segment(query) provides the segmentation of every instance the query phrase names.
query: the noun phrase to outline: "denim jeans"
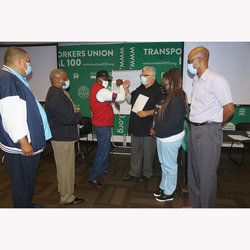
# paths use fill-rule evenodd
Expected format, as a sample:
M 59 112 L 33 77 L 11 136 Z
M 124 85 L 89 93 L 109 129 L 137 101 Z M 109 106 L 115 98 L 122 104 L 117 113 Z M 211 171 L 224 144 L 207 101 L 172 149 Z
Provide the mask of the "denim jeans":
M 100 175 L 108 169 L 109 165 L 109 158 L 110 150 L 111 130 L 111 126 L 97 126 L 95 125 L 93 126 L 97 136 L 98 147 L 96 152 L 94 161 L 90 174 L 88 178 L 91 181 L 97 181 Z
M 177 182 L 177 176 L 178 166 L 177 161 L 178 151 L 180 147 L 183 140 L 183 138 L 177 140 L 173 142 L 163 142 L 157 138 L 156 139 L 158 156 L 162 171 L 162 179 L 160 185 L 159 184 L 160 189 L 164 190 L 164 194 L 167 195 L 172 195 L 176 188 Z

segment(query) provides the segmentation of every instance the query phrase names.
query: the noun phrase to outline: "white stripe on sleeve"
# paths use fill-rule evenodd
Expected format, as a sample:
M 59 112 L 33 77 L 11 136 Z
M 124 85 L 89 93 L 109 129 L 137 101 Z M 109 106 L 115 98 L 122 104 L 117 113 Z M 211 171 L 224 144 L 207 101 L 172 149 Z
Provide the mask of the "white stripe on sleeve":
M 18 97 L 20 96 L 9 96 L 0 100 L 0 113 L 2 117 L 2 119 L 3 127 L 14 143 L 16 143 L 21 139 L 26 136 L 30 137 L 29 135 L 29 131 L 27 121 L 27 119 L 26 102 L 23 100 Z

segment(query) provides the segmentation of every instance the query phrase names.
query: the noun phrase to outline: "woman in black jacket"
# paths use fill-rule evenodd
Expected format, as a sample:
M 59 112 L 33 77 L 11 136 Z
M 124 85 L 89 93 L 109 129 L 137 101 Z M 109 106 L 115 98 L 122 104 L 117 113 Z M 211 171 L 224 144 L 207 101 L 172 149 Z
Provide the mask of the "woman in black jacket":
M 164 73 L 162 79 L 162 88 L 163 98 L 155 113 L 154 125 L 150 132 L 151 135 L 156 137 L 158 157 L 162 168 L 162 179 L 158 190 L 154 194 L 156 200 L 161 202 L 173 200 L 177 182 L 177 172 L 178 168 L 177 161 L 178 152 L 184 137 L 185 132 L 184 129 L 184 119 L 187 109 L 187 101 L 186 94 L 183 90 L 183 84 L 179 70 L 176 68 Z

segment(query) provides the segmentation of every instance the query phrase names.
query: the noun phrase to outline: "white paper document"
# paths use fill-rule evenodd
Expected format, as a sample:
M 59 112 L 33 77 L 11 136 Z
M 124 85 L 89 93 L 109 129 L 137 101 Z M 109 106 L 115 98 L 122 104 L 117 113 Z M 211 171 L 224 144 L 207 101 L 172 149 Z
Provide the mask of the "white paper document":
M 233 139 L 234 139 L 239 141 L 250 140 L 250 138 L 240 135 L 227 135 Z
M 143 109 L 149 98 L 150 97 L 145 96 L 141 94 L 138 95 L 140 96 L 138 96 L 132 109 L 132 111 L 136 113 L 143 110 Z

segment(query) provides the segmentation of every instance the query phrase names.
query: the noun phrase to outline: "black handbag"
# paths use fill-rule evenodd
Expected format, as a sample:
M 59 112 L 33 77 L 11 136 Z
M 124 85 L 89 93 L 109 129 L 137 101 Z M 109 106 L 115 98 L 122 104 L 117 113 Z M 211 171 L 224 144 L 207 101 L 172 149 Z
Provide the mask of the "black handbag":
M 91 118 L 87 117 L 82 117 L 79 123 L 80 125 L 80 136 L 83 135 L 90 134 L 88 133 L 92 132 L 92 122 Z

